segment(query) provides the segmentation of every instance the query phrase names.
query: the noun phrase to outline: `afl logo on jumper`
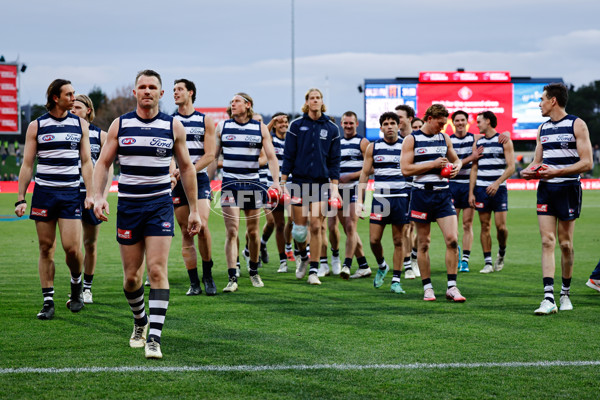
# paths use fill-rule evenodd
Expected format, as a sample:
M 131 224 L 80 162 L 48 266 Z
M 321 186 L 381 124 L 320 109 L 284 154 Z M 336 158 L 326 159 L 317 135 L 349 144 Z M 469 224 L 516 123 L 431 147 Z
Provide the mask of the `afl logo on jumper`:
M 124 145 L 131 145 L 136 143 L 136 142 L 135 138 L 125 138 L 121 139 L 121 144 Z
M 416 153 L 419 154 L 424 154 L 428 151 L 425 149 L 424 149 L 420 148 L 422 149 L 417 149 Z
M 41 140 L 45 142 L 51 141 L 55 139 L 55 136 L 53 135 L 47 134 L 49 135 L 46 135 L 42 136 Z
M 548 141 L 549 139 L 549 137 L 548 136 L 545 136 L 541 137 L 541 142 L 544 143 Z
M 235 135 L 227 135 L 225 138 L 225 140 L 231 141 L 235 140 Z
M 384 161 L 384 156 L 376 156 L 374 160 L 377 162 L 381 162 Z

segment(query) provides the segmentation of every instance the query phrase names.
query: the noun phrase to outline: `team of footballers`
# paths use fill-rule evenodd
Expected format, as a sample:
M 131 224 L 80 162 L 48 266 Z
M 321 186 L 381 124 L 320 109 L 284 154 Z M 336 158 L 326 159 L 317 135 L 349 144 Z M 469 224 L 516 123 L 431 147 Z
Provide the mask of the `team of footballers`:
M 164 92 L 160 75 L 151 69 L 138 72 L 133 93 L 137 101 L 137 109 L 116 119 L 106 133 L 91 124 L 95 114 L 89 97 L 76 94 L 69 81 L 55 80 L 47 90 L 48 113 L 29 124 L 15 212 L 20 217 L 26 212 L 25 193 L 33 174 L 34 160 L 38 161 L 30 218 L 35 220 L 39 243 L 39 270 L 44 300 L 38 319 L 51 319 L 54 314 L 54 255 L 57 224 L 71 275 L 70 311 L 77 312 L 92 301 L 91 288 L 96 258 L 96 241 L 100 222 L 108 220 L 109 208 L 107 200 L 112 164 L 117 156 L 121 167 L 117 213 L 117 236 L 124 268 L 124 292 L 135 320 L 129 346 L 145 348 L 146 358 L 162 358 L 160 342 L 170 295 L 167 271 L 168 255 L 176 219 L 182 233 L 182 256 L 191 282 L 187 295 L 202 294 L 201 282 L 208 296 L 218 293 L 212 274 L 211 236 L 207 226 L 212 191 L 208 174 L 221 156 L 223 171 L 221 204 L 226 230 L 225 250 L 229 279 L 223 293 L 238 290 L 240 208 L 245 212 L 249 279 L 254 287 L 265 286 L 258 273 L 262 262 L 267 263 L 266 241 L 275 228 L 280 272 L 287 272 L 287 260 L 296 257 L 296 277 L 320 286 L 320 278 L 332 273 L 343 278 L 366 278 L 372 274 L 356 229 L 358 218 L 363 218 L 365 189 L 370 175 L 374 177 L 374 193 L 370 213 L 369 243 L 378 266 L 373 283 L 375 288 L 382 287 L 389 269 L 381 241 L 386 224 L 392 226 L 393 246 L 391 292 L 405 293 L 400 281 L 403 269 L 407 280 L 421 277 L 426 302 L 435 300 L 429 257 L 431 222 L 436 222 L 444 235 L 447 277 L 446 298 L 457 303 L 466 301 L 456 285 L 458 271 L 468 272 L 474 210 L 479 214 L 485 265 L 480 273 L 498 272 L 503 269 L 508 235 L 506 216 L 508 209 L 506 179 L 514 173 L 513 147 L 508 135 L 496 132 L 497 118 L 490 110 L 477 114 L 478 135 L 467 132 L 469 114 L 458 110 L 451 115 L 455 135 L 443 134 L 450 115 L 442 104 L 432 104 L 421 119 L 405 104 L 379 116 L 381 139 L 371 143 L 357 134 L 358 117 L 350 110 L 342 116 L 343 135 L 327 115 L 321 91 L 312 87 L 306 93 L 302 116 L 290 122 L 283 112 L 275 115 L 268 126 L 255 118 L 252 98 L 245 93 L 235 93 L 230 104 L 230 118 L 216 128 L 211 118 L 195 110 L 196 85 L 187 79 L 175 80 L 173 91 L 178 110 L 172 116 L 159 112 L 159 101 Z M 581 208 L 581 188 L 579 174 L 592 168 L 592 152 L 587 127 L 581 119 L 566 113 L 567 91 L 562 83 L 545 86 L 539 108 L 550 119 L 540 126 L 534 160 L 521 174 L 526 179 L 540 179 L 537 208 L 542 244 L 544 299 L 535 314 L 557 313 L 554 297 L 554 250 L 557 235 L 562 256 L 561 311 L 573 309 L 569 296 L 573 262 L 573 229 Z M 496 262 L 492 263 L 490 227 L 493 211 L 499 247 Z M 327 216 L 332 250 L 332 269 L 327 264 L 325 226 Z M 145 264 L 150 284 L 148 316 L 145 310 L 143 276 Z M 338 221 L 346 234 L 343 264 L 340 260 Z M 259 236 L 260 209 L 264 207 L 272 216 Z M 462 259 L 458 238 L 458 217 L 463 210 Z M 268 167 L 266 184 L 258 179 L 261 164 Z M 195 234 L 202 261 L 202 277 L 199 277 Z M 600 291 L 597 273 L 586 284 Z M 352 258 L 356 256 L 359 268 L 351 274 Z M 81 252 L 82 234 L 86 257 Z M 292 238 L 297 252 L 292 254 Z

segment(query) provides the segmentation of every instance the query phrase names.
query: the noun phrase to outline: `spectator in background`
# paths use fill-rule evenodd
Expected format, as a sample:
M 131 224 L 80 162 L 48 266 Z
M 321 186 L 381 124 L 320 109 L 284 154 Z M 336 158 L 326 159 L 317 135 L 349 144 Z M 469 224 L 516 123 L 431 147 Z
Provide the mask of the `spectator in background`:
M 2 166 L 6 165 L 5 164 L 6 159 L 9 153 L 8 150 L 8 142 L 6 139 L 3 144 L 4 152 L 2 152 Z
M 21 155 L 20 146 L 18 140 L 15 139 L 14 143 L 15 155 L 16 161 L 15 161 L 17 166 L 21 165 L 20 164 L 20 159 Z

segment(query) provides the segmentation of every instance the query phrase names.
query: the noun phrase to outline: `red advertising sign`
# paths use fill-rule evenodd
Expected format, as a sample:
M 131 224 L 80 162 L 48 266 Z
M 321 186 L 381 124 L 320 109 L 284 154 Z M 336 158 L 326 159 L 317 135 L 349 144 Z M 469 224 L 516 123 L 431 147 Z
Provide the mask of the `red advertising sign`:
M 19 113 L 17 79 L 17 65 L 13 64 L 0 64 L 0 133 L 20 134 L 19 125 Z
M 231 118 L 227 113 L 227 107 L 198 107 L 194 109 L 212 118 L 216 126 L 220 122 L 226 120 Z
M 507 130 L 512 131 L 513 121 L 513 106 L 512 85 L 508 83 L 448 83 L 446 84 L 419 84 L 419 92 L 417 98 L 417 108 L 422 114 L 430 106 L 435 103 L 443 104 L 451 115 L 454 111 L 463 110 L 469 114 L 469 131 L 477 134 L 476 117 L 480 111 L 493 111 L 498 120 L 497 131 L 502 132 Z M 453 134 L 453 126 L 449 117 L 444 133 Z
M 427 83 L 434 82 L 441 83 L 464 82 L 511 82 L 511 77 L 509 72 L 505 71 L 465 72 L 444 72 L 427 71 L 419 73 L 419 82 Z

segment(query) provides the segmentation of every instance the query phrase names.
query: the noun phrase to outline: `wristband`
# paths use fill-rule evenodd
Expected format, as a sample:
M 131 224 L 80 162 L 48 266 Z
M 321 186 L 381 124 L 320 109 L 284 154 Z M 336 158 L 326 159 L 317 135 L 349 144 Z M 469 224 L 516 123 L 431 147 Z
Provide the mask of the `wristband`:
M 15 204 L 15 208 L 16 207 L 22 204 L 26 204 L 26 200 L 19 200 L 21 201 L 17 201 Z

